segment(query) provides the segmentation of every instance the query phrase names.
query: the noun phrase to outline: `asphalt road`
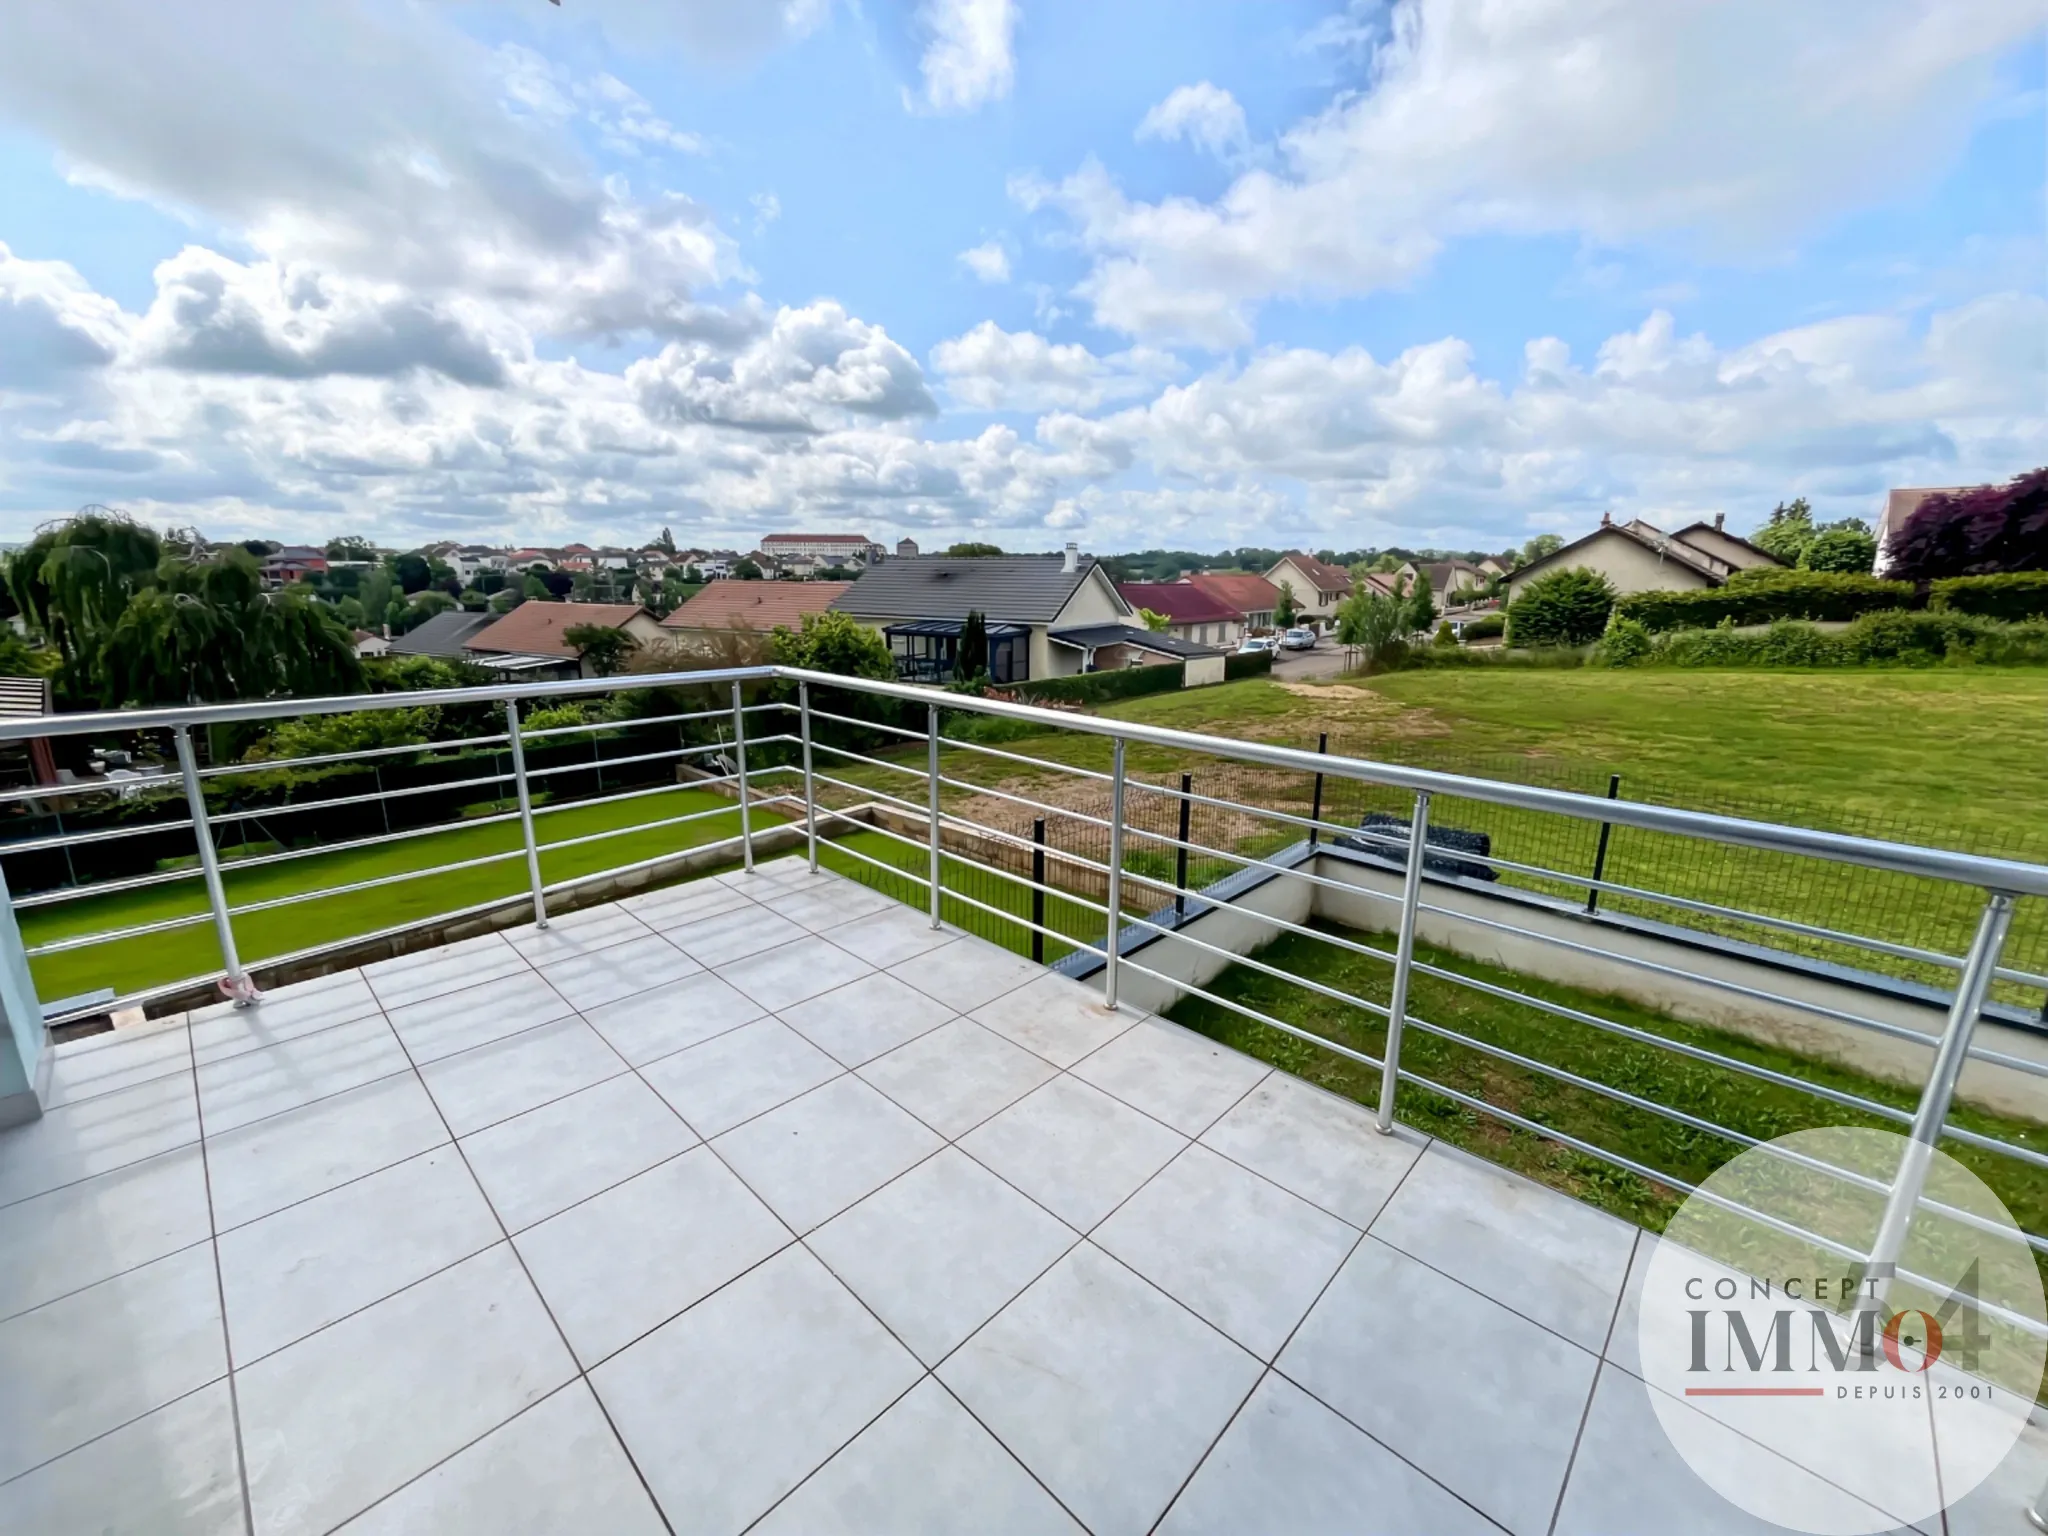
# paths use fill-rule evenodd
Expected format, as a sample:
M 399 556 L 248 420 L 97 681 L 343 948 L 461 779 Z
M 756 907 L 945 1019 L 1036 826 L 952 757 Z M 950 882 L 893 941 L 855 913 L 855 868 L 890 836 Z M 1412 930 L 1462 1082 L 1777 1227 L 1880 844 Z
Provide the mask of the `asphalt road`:
M 1325 636 L 1314 649 L 1307 651 L 1277 651 L 1273 676 L 1285 680 L 1301 680 L 1331 676 L 1344 669 L 1344 648 Z

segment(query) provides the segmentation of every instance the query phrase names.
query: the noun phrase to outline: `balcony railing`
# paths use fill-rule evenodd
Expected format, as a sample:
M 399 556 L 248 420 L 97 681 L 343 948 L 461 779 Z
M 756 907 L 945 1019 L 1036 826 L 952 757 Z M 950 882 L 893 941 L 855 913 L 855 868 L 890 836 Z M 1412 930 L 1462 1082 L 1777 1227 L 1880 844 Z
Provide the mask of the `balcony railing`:
M 1805 1097 L 1818 1115 L 1841 1111 L 1897 1127 L 1916 1148 L 1958 1145 L 2038 1182 L 2048 1157 L 2026 1134 L 1976 1130 L 1951 1114 L 1966 1069 L 1996 1075 L 2022 1110 L 2006 1122 L 2048 1120 L 2048 1039 L 2019 1007 L 1991 1008 L 1994 985 L 2037 1002 L 2048 977 L 2003 961 L 2017 913 L 2034 923 L 2048 891 L 2048 866 L 1406 767 L 879 682 L 779 668 L 750 668 L 369 696 L 82 714 L 0 723 L 0 736 L 168 737 L 173 767 L 112 782 L 12 792 L 16 805 L 140 794 L 160 815 L 0 844 L 0 860 L 87 850 L 114 841 L 190 832 L 198 862 L 28 892 L 11 900 L 16 915 L 199 880 L 205 908 L 45 939 L 20 951 L 29 962 L 210 925 L 218 956 L 194 941 L 189 970 L 51 1015 L 51 1028 L 122 1007 L 161 1005 L 211 984 L 240 1002 L 257 995 L 237 934 L 252 915 L 487 867 L 522 869 L 524 890 L 261 958 L 256 970 L 302 972 L 371 942 L 510 913 L 544 924 L 590 888 L 673 867 L 681 854 L 751 864 L 767 832 L 885 887 L 913 890 L 935 926 L 948 915 L 1038 956 L 1057 948 L 1070 975 L 1097 977 L 1106 997 L 1195 998 L 1378 1073 L 1377 1123 L 1391 1129 L 1400 1091 L 1419 1092 L 1681 1195 L 1697 1181 L 1414 1069 L 1403 1047 L 1416 1034 L 1719 1141 L 1731 1156 L 1766 1139 L 1677 1104 L 1420 1016 L 1410 1000 L 1418 976 L 1531 1010 L 1542 1018 Z M 1446 805 L 1524 816 L 1639 832 L 1928 884 L 1973 913 L 1961 952 L 1646 888 L 1431 837 Z M 1439 964 L 1418 953 L 1418 934 L 1433 921 L 1493 935 L 1502 945 L 1752 1009 L 1780 1009 L 1878 1049 L 1927 1057 L 1911 1110 L 1814 1071 L 1792 1071 Z M 302 717 L 481 706 L 498 711 L 504 725 L 455 740 L 277 760 L 201 764 L 194 733 Z M 517 845 L 280 895 L 231 901 L 230 876 L 346 851 L 402 847 L 461 829 L 517 825 Z M 442 794 L 487 793 L 502 810 L 222 859 L 223 832 L 356 808 L 381 814 Z M 466 776 L 254 808 L 211 807 L 207 790 L 254 775 L 385 764 L 453 754 Z M 1216 989 L 1214 975 L 1238 964 L 1384 1024 L 1382 1048 L 1365 1050 Z M 1384 1001 L 1269 964 L 1250 940 L 1205 929 L 1202 918 L 1226 911 L 1261 939 L 1296 937 L 1386 968 Z M 1909 1155 L 1889 1185 L 1842 1173 L 1887 1195 L 1887 1217 L 1870 1252 L 1803 1230 L 1796 1236 L 1854 1263 L 1894 1264 L 1926 1164 Z M 531 705 L 683 689 L 706 706 L 533 730 L 524 720 Z M 1389 942 L 1238 899 L 1264 880 L 1381 911 Z M 1844 1004 L 1904 965 L 1952 978 L 1923 1024 L 1896 1008 Z M 648 834 L 673 834 L 674 846 L 547 881 L 542 858 Z M 648 802 L 657 815 L 548 841 L 548 819 L 568 810 Z M 1357 826 L 1324 817 L 1324 781 L 1345 781 L 1383 798 L 1388 813 Z M 993 744 L 1000 727 L 960 728 L 968 718 L 1011 723 L 1018 740 L 1039 732 L 1091 738 L 1062 761 Z M 625 754 L 534 763 L 530 750 L 634 730 Z M 660 815 L 668 774 L 724 797 L 713 807 Z M 1314 784 L 1306 815 L 1256 791 L 1254 769 L 1275 783 Z M 1188 764 L 1239 764 L 1233 795 L 1200 792 Z M 1597 909 L 1602 895 L 1666 913 L 1654 926 Z M 596 792 L 541 800 L 542 793 L 595 773 Z M 2048 1235 L 2022 1218 L 2032 1251 L 2048 1255 Z M 2039 1324 L 1986 1303 L 1993 1313 L 2038 1334 Z M 673 728 L 677 745 L 649 745 L 648 730 Z M 982 763 L 1005 776 L 991 783 L 968 776 Z M 1749 935 L 1731 960 L 1730 927 Z M 1209 874 L 1191 890 L 1190 859 Z

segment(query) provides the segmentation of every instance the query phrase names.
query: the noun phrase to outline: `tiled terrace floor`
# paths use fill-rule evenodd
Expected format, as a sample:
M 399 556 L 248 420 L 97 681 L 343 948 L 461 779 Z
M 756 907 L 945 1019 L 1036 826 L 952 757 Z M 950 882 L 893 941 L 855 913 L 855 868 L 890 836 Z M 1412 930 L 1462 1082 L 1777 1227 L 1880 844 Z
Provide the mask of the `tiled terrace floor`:
M 58 1108 L 0 1140 L 0 1532 L 312 1532 L 1047 1533 L 1690 1532 L 1757 1530 L 1676 1463 L 1632 1374 L 1626 1294 L 1636 1230 L 1412 1135 L 1376 1136 L 1364 1112 L 1164 1023 L 1103 1010 L 1096 993 L 791 860 L 286 989 L 247 1012 L 219 1009 L 63 1048 Z M 2042 1463 L 2030 1444 L 1950 1527 L 2014 1532 Z M 1733 1434 L 1729 1453 L 1831 1505 L 1849 1496 Z

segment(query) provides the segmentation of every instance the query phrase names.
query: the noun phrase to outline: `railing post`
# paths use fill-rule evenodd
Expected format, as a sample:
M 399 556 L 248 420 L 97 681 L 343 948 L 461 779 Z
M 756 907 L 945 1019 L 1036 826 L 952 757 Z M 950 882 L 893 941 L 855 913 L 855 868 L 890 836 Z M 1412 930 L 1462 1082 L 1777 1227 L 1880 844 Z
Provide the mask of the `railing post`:
M 1927 1081 L 1909 1129 L 1899 1168 L 1893 1181 L 1864 1272 L 1863 1294 L 1858 1298 L 1859 1309 L 1881 1308 L 1920 1202 L 1932 1156 L 1939 1143 L 1957 1083 L 2014 914 L 2014 897 L 2002 892 L 1990 892 L 1958 980 L 1957 987 Z
M 1377 1130 L 1384 1135 L 1392 1131 L 1402 1041 L 1426 849 L 1430 796 L 1428 792 L 1417 793 L 1411 819 L 1394 974 L 1390 994 L 1380 1097 L 1376 1120 Z
M 508 699 L 504 702 L 517 805 L 520 817 L 536 927 L 548 927 L 548 920 L 531 803 L 530 789 L 523 749 L 520 715 L 516 701 Z
M 1118 1005 L 1119 981 L 1124 806 L 1126 774 L 1126 742 L 1120 737 L 1114 740 L 1109 839 L 1107 901 L 1107 936 L 1105 974 L 1105 1003 L 1112 1010 Z
M 2028 1507 L 2026 1512 L 2029 1520 L 2038 1530 L 2048 1534 L 2048 1485 L 2045 1485 L 2040 1493 Z
M 243 970 L 238 954 L 201 783 L 188 727 L 178 724 L 172 732 L 197 847 L 197 851 L 227 978 L 225 988 L 237 1007 L 247 1006 L 257 1000 L 257 990 Z
M 929 705 L 927 740 L 929 839 L 928 871 L 930 924 L 935 930 L 941 926 L 941 834 L 939 745 L 940 737 L 939 712 L 936 705 Z
M 1031 875 L 1032 885 L 1031 919 L 1033 924 L 1031 939 L 1033 962 L 1042 964 L 1044 959 L 1045 884 L 1046 872 L 1046 819 L 1034 818 Z
M 1585 911 L 1588 916 L 1597 914 L 1600 894 L 1597 883 L 1603 880 L 1612 829 L 1612 823 L 1604 821 L 1600 825 L 1591 879 L 1597 884 L 1589 886 Z M 1618 773 L 1611 774 L 1606 799 L 1617 800 L 1621 778 Z
M 799 706 L 808 865 L 812 874 L 818 871 L 818 830 L 812 747 L 812 724 L 807 683 L 799 682 Z
M 1312 850 L 1318 845 L 1324 786 L 1324 775 L 1319 771 L 1314 777 L 1311 816 L 1311 826 L 1308 836 L 1308 845 Z M 1317 751 L 1319 755 L 1327 753 L 1328 732 L 1321 732 L 1319 736 Z
M 1192 773 L 1182 772 L 1179 806 L 1178 843 L 1176 851 L 1176 885 L 1175 908 L 1177 920 L 1185 916 L 1188 879 L 1189 842 L 1191 837 L 1191 795 Z
M 732 685 L 734 740 L 737 782 L 744 870 L 750 874 L 754 872 L 754 854 L 751 837 L 750 810 L 744 729 L 744 715 L 741 683 L 735 679 Z

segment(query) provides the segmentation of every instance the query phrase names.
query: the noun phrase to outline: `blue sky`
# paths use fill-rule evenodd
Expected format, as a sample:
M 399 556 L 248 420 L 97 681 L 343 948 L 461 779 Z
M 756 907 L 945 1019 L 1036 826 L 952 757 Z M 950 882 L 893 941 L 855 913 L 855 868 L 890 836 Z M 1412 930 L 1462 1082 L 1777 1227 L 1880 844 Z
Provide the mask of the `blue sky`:
M 1835 515 L 1868 514 L 1886 486 L 2000 479 L 2048 459 L 2048 93 L 2039 8 L 2028 0 L 1677 0 L 1652 8 L 1622 0 L 1379 0 L 1090 5 L 1070 1 L 574 0 L 549 4 L 89 0 L 16 22 L 0 88 L 0 539 L 95 500 L 216 534 L 639 540 L 665 524 L 691 543 L 808 527 L 993 539 L 1008 546 L 1506 544 L 1615 513 L 1673 523 L 1721 511 L 1740 529 L 1798 493 Z

